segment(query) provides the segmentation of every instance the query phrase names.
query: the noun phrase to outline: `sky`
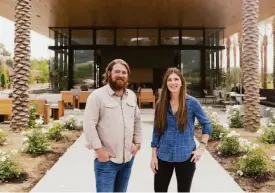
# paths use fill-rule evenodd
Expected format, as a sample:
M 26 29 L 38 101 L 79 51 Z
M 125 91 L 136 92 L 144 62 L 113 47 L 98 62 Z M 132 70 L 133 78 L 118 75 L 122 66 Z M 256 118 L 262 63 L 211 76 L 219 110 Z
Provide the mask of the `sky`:
M 33 31 L 31 31 L 31 59 L 35 59 L 33 58 L 39 59 L 43 58 L 48 59 L 50 55 L 50 51 L 48 50 L 48 46 L 53 44 L 53 40 L 50 40 L 49 38 L 38 33 Z M 0 16 L 0 43 L 4 44 L 5 48 L 11 53 L 15 52 L 14 51 L 14 22 Z

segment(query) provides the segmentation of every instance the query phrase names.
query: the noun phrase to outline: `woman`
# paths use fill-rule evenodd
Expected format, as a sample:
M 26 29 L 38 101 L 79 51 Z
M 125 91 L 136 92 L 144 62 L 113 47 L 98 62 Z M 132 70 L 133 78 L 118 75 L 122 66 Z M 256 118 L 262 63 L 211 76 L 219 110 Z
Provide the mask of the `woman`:
M 163 82 L 161 95 L 157 103 L 155 114 L 154 127 L 151 146 L 152 148 L 151 170 L 155 173 L 154 180 L 154 186 L 155 192 L 167 192 L 174 168 L 175 168 L 178 186 L 178 192 L 190 192 L 191 185 L 196 166 L 194 165 L 203 155 L 210 135 L 212 131 L 211 124 L 204 112 L 198 100 L 186 94 L 186 83 L 180 71 L 176 68 L 169 68 L 165 73 Z M 199 147 L 196 150 L 196 145 L 194 139 L 194 124 L 195 116 L 202 126 L 202 136 Z

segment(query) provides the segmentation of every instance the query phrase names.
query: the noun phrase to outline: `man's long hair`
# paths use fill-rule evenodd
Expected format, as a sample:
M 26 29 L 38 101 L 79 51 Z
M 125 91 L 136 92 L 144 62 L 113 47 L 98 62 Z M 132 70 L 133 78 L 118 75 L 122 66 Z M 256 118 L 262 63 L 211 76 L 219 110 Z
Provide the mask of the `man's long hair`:
M 182 85 L 180 89 L 179 98 L 179 105 L 177 113 L 177 123 L 178 129 L 182 132 L 183 132 L 187 121 L 187 117 L 186 96 L 186 82 L 179 69 L 175 68 L 169 68 L 166 72 L 164 76 L 162 87 L 162 89 L 160 97 L 157 102 L 155 114 L 155 126 L 157 130 L 158 135 L 162 135 L 164 133 L 166 125 L 168 104 L 170 101 L 170 96 L 171 94 L 167 86 L 167 81 L 169 76 L 174 73 L 179 76 L 180 79 L 182 83 Z
M 113 66 L 116 64 L 120 64 L 124 65 L 127 70 L 128 75 L 130 75 L 131 72 L 130 69 L 129 65 L 123 60 L 121 59 L 114 59 L 114 60 L 110 62 L 106 68 L 104 76 L 104 84 L 108 84 L 110 81 L 110 77 L 109 75 L 113 69 Z

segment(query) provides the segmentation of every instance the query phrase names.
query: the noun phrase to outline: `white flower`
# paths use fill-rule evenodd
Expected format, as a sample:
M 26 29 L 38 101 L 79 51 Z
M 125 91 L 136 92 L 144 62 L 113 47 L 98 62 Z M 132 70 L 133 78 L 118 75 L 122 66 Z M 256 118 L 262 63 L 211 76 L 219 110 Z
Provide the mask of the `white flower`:
M 1 158 L 1 162 L 5 162 L 7 158 L 6 156 L 2 156 Z
M 275 156 L 271 156 L 271 160 L 274 161 L 275 161 Z
M 43 120 L 42 119 L 39 119 L 35 120 L 35 123 L 38 125 L 42 125 L 43 124 Z
M 240 136 L 240 134 L 233 130 L 234 131 L 232 131 L 226 136 L 229 137 L 236 136 Z
M 247 157 L 247 155 L 245 155 L 241 158 L 246 159 Z
M 266 107 L 266 111 L 269 111 L 270 110 L 269 106 L 267 109 Z
M 219 156 L 221 153 L 222 152 L 218 152 Z
M 23 140 L 23 142 L 28 141 L 30 139 L 28 137 L 24 137 Z
M 264 134 L 264 130 L 263 129 L 259 129 L 256 133 L 259 135 L 260 135 Z
M 275 124 L 270 122 L 268 125 L 270 127 L 274 127 L 275 125 Z
M 44 134 L 48 132 L 48 130 L 44 128 L 40 131 Z
M 243 175 L 243 172 L 240 170 L 238 170 L 237 173 L 238 174 L 241 176 Z
M 16 155 L 18 152 L 18 150 L 14 149 L 10 152 L 14 155 Z

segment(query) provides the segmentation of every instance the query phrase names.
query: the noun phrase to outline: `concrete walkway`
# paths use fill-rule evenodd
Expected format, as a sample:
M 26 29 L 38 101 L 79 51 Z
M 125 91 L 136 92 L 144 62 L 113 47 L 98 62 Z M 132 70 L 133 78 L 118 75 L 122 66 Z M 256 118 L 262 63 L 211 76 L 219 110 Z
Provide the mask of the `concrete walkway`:
M 85 139 L 83 134 L 68 150 L 52 168 L 47 173 L 33 189 L 31 192 L 95 192 L 95 180 L 93 167 L 94 153 L 84 147 Z M 197 167 L 194 178 L 191 190 L 193 192 L 241 192 L 243 191 L 227 172 L 215 160 L 207 151 L 201 161 L 197 163 Z M 151 155 L 151 150 L 150 145 L 152 132 L 153 110 L 149 109 L 142 109 L 143 143 L 142 148 L 136 157 L 132 172 L 132 173 L 128 188 L 128 192 L 153 192 L 153 174 L 149 166 Z M 177 192 L 177 183 L 174 173 L 169 188 L 169 192 Z

